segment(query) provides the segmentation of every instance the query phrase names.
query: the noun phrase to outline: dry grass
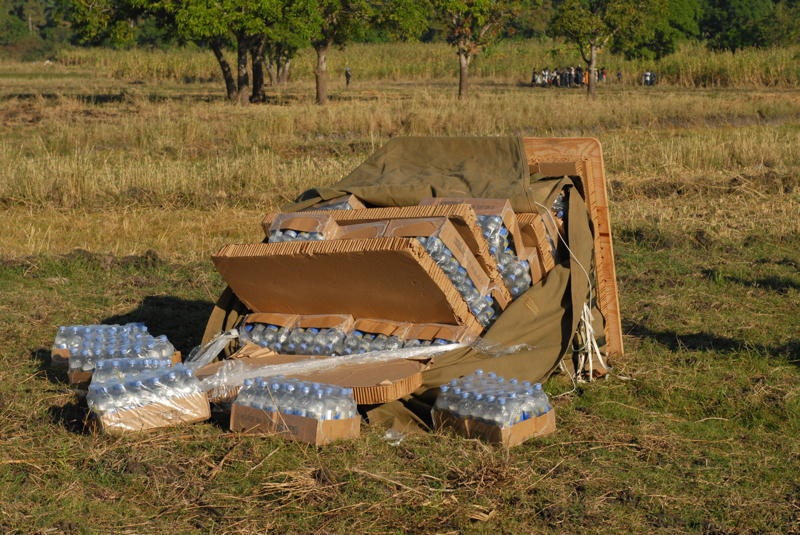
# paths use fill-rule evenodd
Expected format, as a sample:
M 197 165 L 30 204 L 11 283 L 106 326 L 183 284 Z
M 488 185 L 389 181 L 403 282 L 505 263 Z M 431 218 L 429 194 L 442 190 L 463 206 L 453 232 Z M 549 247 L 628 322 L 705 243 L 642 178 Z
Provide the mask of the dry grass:
M 0 376 L 0 530 L 9 533 L 564 533 L 798 533 L 798 447 L 800 396 L 797 329 L 800 251 L 800 106 L 795 92 L 775 89 L 681 90 L 603 87 L 597 99 L 589 102 L 578 92 L 534 90 L 484 79 L 468 103 L 456 102 L 453 82 L 358 81 L 347 93 L 338 87 L 328 108 L 313 106 L 311 84 L 301 81 L 272 95 L 279 103 L 241 108 L 222 103 L 216 84 L 135 84 L 84 76 L 70 67 L 56 77 L 0 66 L 0 204 Z M 143 321 L 187 351 L 197 344 L 210 308 L 223 285 L 207 258 L 222 244 L 261 239 L 260 218 L 304 189 L 339 180 L 392 135 L 484 135 L 595 136 L 604 143 L 627 352 L 609 381 L 577 387 L 557 375 L 545 387 L 557 397 L 558 433 L 506 451 L 444 433 L 409 435 L 395 447 L 382 439 L 383 430 L 364 426 L 363 438 L 320 449 L 227 432 L 223 415 L 206 424 L 122 437 L 95 435 L 85 427 L 86 406 L 46 360 L 57 325 L 82 322 Z

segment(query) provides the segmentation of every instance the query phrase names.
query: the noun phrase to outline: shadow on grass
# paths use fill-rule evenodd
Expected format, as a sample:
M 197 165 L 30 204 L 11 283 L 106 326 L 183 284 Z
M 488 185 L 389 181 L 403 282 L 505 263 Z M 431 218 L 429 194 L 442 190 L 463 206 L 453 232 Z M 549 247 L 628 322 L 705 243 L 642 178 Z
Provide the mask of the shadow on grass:
M 627 334 L 643 338 L 651 339 L 673 352 L 682 351 L 706 351 L 710 350 L 728 353 L 743 351 L 755 351 L 772 357 L 783 358 L 800 367 L 800 339 L 791 340 L 784 344 L 773 346 L 768 346 L 760 344 L 752 344 L 745 341 L 704 332 L 688 334 L 679 334 L 674 331 L 655 331 L 640 324 L 624 322 L 624 330 Z
M 48 408 L 48 412 L 52 423 L 63 427 L 67 430 L 72 433 L 83 435 L 91 435 L 94 431 L 94 427 L 91 423 L 89 416 L 89 411 L 84 398 L 79 401 L 72 401 L 62 406 L 54 405 Z
M 53 364 L 51 358 L 51 352 L 49 348 L 37 348 L 30 353 L 30 358 L 36 362 L 38 366 L 38 374 L 45 377 L 49 381 L 56 384 L 63 384 L 68 382 L 67 369 L 65 366 L 58 366 Z
M 187 300 L 171 296 L 147 296 L 138 307 L 130 312 L 105 318 L 102 323 L 112 324 L 116 323 L 141 322 L 145 324 L 152 335 L 166 335 L 172 344 L 185 356 L 196 346 L 200 344 L 207 321 L 214 305 L 211 301 L 193 300 Z
M 748 278 L 726 275 L 716 269 L 704 269 L 700 271 L 704 277 L 717 283 L 728 282 L 751 288 L 759 288 L 785 295 L 791 290 L 800 290 L 800 284 L 791 278 L 778 276 L 771 276 L 756 278 Z

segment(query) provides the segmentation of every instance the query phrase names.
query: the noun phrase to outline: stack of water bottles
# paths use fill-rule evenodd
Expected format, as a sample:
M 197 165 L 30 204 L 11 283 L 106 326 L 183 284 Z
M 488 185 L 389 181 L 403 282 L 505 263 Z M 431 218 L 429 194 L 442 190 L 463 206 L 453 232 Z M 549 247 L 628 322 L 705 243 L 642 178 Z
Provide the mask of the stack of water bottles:
M 551 210 L 556 220 L 556 223 L 559 229 L 563 229 L 567 219 L 568 209 L 568 189 L 563 189 L 554 200 Z M 548 235 L 548 240 L 550 244 L 553 256 L 558 262 L 558 243 Z
M 87 403 L 90 409 L 100 415 L 124 409 L 129 409 L 148 405 L 154 403 L 168 403 L 173 400 L 201 392 L 200 383 L 191 370 L 182 364 L 168 366 L 163 359 L 112 359 L 98 362 L 98 372 L 103 372 L 93 378 L 87 394 Z
M 154 337 L 149 334 L 145 325 L 141 323 L 129 323 L 122 325 L 76 325 L 59 327 L 54 343 L 54 348 L 69 351 L 69 367 L 71 371 L 93 371 L 98 360 L 113 358 L 170 358 L 176 350 L 164 335 Z
M 340 420 L 353 418 L 358 414 L 352 389 L 336 386 L 277 376 L 269 378 L 245 379 L 234 404 L 258 409 L 268 412 L 275 412 L 309 418 L 316 420 Z
M 338 328 L 289 328 L 267 323 L 248 323 L 239 329 L 240 339 L 283 354 L 340 356 L 382 351 L 389 351 L 405 348 L 452 344 L 452 341 L 441 338 L 431 340 L 419 339 L 405 339 L 398 336 L 354 330 L 347 333 Z
M 521 382 L 515 379 L 506 380 L 492 372 L 486 373 L 478 369 L 474 374 L 457 379 L 451 380 L 448 384 L 440 386 L 440 392 L 433 409 L 448 412 L 460 418 L 466 418 L 504 427 L 511 426 L 526 420 L 546 414 L 552 407 L 546 394 L 539 383 Z
M 509 236 L 509 232 L 501 217 L 496 215 L 479 215 L 478 220 L 484 237 L 488 244 L 490 253 L 496 261 L 499 270 L 505 284 L 513 298 L 519 297 L 532 285 L 529 262 L 518 257 Z
M 418 237 L 417 239 L 425 248 L 431 257 L 452 282 L 456 289 L 466 302 L 471 312 L 477 319 L 479 323 L 485 327 L 491 324 L 497 316 L 497 312 L 494 300 L 491 295 L 482 295 L 475 286 L 467 271 L 454 257 L 452 252 L 439 237 L 434 236 L 428 237 Z
M 323 233 L 312 231 L 308 232 L 304 231 L 298 231 L 290 229 L 275 229 L 269 232 L 268 241 L 270 243 L 292 242 L 299 241 L 320 241 L 325 239 Z

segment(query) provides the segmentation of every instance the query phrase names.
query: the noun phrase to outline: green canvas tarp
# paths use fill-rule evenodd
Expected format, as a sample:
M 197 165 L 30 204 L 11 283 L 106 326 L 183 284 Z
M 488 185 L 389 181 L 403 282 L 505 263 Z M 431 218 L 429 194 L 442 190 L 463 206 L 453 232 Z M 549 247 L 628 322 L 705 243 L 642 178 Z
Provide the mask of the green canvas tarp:
M 428 197 L 463 197 L 508 198 L 516 212 L 536 212 L 552 205 L 553 200 L 565 186 L 570 188 L 566 237 L 571 254 L 540 283 L 515 300 L 499 317 L 477 344 L 436 356 L 423 374 L 424 385 L 409 398 L 381 406 L 370 413 L 370 420 L 396 423 L 425 423 L 439 385 L 479 369 L 522 380 L 542 381 L 555 371 L 564 356 L 571 365 L 573 335 L 576 331 L 584 305 L 590 297 L 590 277 L 593 258 L 593 229 L 580 183 L 573 177 L 548 177 L 530 174 L 522 138 L 508 137 L 412 137 L 392 139 L 341 181 L 329 187 L 312 189 L 301 194 L 293 205 L 284 207 L 283 211 L 302 210 L 322 201 L 352 194 L 371 206 L 411 206 Z M 221 296 L 208 322 L 205 338 L 232 327 L 246 311 L 229 289 Z M 596 333 L 603 333 L 602 318 L 595 307 Z M 603 349 L 603 335 L 597 339 Z

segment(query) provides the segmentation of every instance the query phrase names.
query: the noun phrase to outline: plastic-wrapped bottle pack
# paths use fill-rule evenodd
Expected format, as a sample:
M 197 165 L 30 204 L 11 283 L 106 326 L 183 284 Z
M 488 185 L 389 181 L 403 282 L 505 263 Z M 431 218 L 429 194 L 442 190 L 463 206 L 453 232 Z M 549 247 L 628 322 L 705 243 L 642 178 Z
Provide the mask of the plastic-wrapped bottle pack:
M 489 295 L 484 295 L 479 292 L 467 271 L 458 261 L 450 250 L 441 239 L 435 236 L 429 237 L 418 237 L 417 239 L 425 248 L 427 252 L 452 282 L 456 289 L 466 302 L 471 312 L 484 327 L 489 325 L 497 318 L 497 310 L 493 298 Z
M 69 370 L 93 371 L 96 361 L 113 358 L 169 358 L 175 353 L 175 348 L 164 335 L 154 337 L 148 333 L 146 325 L 140 323 L 130 323 L 123 325 L 76 325 L 59 327 L 53 347 L 57 349 L 65 349 L 69 351 Z
M 234 404 L 251 407 L 269 412 L 277 412 L 310 418 L 317 420 L 336 420 L 354 418 L 357 412 L 352 389 L 332 385 L 316 383 L 277 376 L 268 378 L 245 379 Z
M 168 402 L 172 399 L 202 392 L 199 381 L 191 370 L 181 363 L 170 367 L 159 365 L 154 368 L 148 368 L 141 365 L 120 376 L 110 376 L 105 380 L 100 381 L 92 380 L 87 395 L 87 404 L 92 411 L 100 414 L 143 406 L 158 402 Z
M 440 386 L 440 393 L 435 403 L 434 409 L 447 411 L 457 416 L 503 426 L 510 426 L 525 420 L 544 415 L 553 408 L 540 383 L 521 382 L 513 378 L 508 380 L 491 372 L 485 373 L 478 369 L 474 374 L 457 379 L 451 380 L 448 384 Z
M 513 298 L 520 297 L 532 284 L 529 262 L 517 256 L 515 245 L 510 238 L 509 232 L 500 216 L 484 215 L 478 215 L 478 221 L 489 247 L 489 251 L 495 260 L 504 282 Z

